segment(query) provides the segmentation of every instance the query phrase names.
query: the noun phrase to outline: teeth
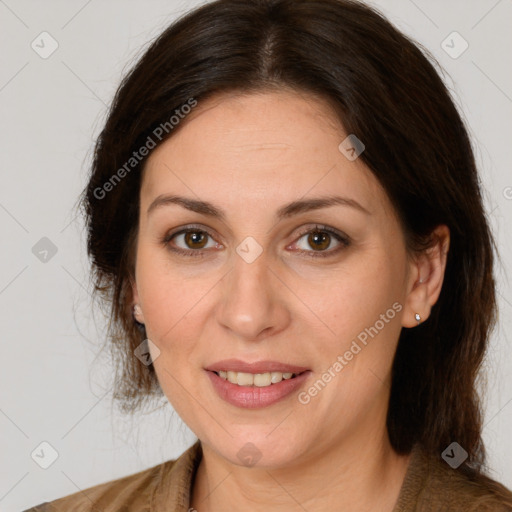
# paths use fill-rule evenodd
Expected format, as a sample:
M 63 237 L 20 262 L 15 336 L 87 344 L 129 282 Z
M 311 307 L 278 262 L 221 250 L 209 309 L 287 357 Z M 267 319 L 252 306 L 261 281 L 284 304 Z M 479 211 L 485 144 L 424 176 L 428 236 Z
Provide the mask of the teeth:
M 253 380 L 253 382 L 254 386 L 261 387 L 265 387 L 271 385 L 272 381 L 272 374 L 270 373 L 265 373 L 263 374 L 255 374 Z
M 229 371 L 220 371 L 216 373 L 223 379 L 240 386 L 247 386 L 266 387 L 280 382 L 284 379 L 290 379 L 297 374 L 292 373 L 270 372 L 257 374 Z
M 275 384 L 276 383 L 280 382 L 283 378 L 283 374 L 281 374 L 278 372 L 272 372 L 270 373 L 271 377 L 271 383 Z
M 237 384 L 241 386 L 250 386 L 254 384 L 254 376 L 251 374 L 247 373 L 243 373 L 239 372 L 241 373 L 237 373 L 236 380 Z

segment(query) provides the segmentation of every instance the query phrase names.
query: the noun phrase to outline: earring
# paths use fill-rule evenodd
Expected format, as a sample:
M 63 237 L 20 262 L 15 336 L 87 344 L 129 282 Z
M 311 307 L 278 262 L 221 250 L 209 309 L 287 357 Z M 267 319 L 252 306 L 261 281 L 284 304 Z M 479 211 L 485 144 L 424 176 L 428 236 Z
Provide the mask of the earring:
M 421 322 L 421 318 L 419 314 L 417 312 L 415 315 L 415 319 L 417 322 L 419 326 Z

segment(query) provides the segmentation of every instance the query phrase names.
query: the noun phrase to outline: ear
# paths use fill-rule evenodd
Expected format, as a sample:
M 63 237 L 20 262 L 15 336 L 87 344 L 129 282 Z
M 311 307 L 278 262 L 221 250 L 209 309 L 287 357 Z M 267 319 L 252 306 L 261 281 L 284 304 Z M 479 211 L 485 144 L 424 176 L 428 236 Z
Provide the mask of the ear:
M 405 301 L 404 313 L 402 317 L 402 327 L 414 327 L 418 325 L 415 315 L 420 314 L 420 322 L 424 322 L 430 315 L 432 306 L 437 302 L 442 287 L 450 241 L 450 235 L 449 228 L 445 225 L 438 225 L 432 233 L 433 245 L 419 254 L 414 256 L 410 263 L 407 297 Z
M 132 306 L 133 314 L 136 320 L 140 323 L 144 323 L 144 318 L 141 306 L 136 282 L 134 278 L 130 276 L 130 281 L 131 285 L 133 301 L 132 302 Z

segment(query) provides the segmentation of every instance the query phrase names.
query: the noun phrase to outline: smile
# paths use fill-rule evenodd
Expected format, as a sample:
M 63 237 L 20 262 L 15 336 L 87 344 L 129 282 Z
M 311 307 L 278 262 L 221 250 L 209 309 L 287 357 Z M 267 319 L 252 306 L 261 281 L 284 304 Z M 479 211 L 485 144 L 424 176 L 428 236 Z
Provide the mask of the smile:
M 256 374 L 231 371 L 205 371 L 217 396 L 226 402 L 238 408 L 255 409 L 267 407 L 293 396 L 306 384 L 312 372 L 308 370 L 296 374 L 288 372 L 284 373 L 276 371 Z
M 248 386 L 265 387 L 280 383 L 280 381 L 294 378 L 298 374 L 289 372 L 285 373 L 274 371 L 275 372 L 258 373 L 254 374 L 250 373 L 230 371 L 222 371 L 214 372 L 221 378 L 239 386 Z

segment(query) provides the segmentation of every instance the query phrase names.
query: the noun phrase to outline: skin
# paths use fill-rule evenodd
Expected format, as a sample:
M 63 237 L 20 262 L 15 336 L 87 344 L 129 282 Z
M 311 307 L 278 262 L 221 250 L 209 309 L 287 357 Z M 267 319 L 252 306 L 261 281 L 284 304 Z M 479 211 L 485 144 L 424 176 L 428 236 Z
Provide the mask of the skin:
M 170 403 L 202 442 L 203 454 L 194 485 L 191 506 L 200 512 L 231 510 L 316 511 L 331 509 L 351 511 L 391 511 L 397 499 L 410 457 L 396 455 L 389 442 L 385 426 L 392 363 L 401 329 L 416 327 L 415 312 L 425 321 L 441 290 L 450 235 L 445 225 L 436 229 L 438 241 L 428 253 L 410 255 L 406 249 L 402 228 L 386 194 L 360 158 L 350 162 L 337 148 L 347 135 L 327 104 L 320 99 L 285 90 L 278 92 L 220 95 L 199 104 L 166 142 L 157 147 L 146 162 L 140 193 L 140 214 L 132 301 L 142 309 L 137 319 L 145 324 L 148 337 L 161 351 L 153 362 L 160 384 Z M 274 360 L 308 367 L 313 371 L 300 391 L 307 390 L 349 347 L 358 334 L 377 322 L 397 302 L 402 308 L 307 405 L 300 403 L 295 393 L 277 403 L 261 409 L 243 409 L 224 402 L 215 392 L 203 367 L 222 359 L 235 358 L 247 361 Z M 276 220 L 277 209 L 293 201 L 336 194 L 359 202 L 369 214 L 347 205 L 336 205 Z M 162 194 L 173 194 L 210 202 L 226 213 L 224 221 L 171 204 L 146 212 L 153 199 Z M 314 231 L 316 223 L 338 230 L 350 238 L 348 247 L 331 235 L 324 247 L 325 258 L 309 256 L 323 251 L 308 242 L 307 229 Z M 211 233 L 202 246 L 179 235 L 165 245 L 164 236 L 192 224 Z M 249 235 L 263 248 L 259 258 L 248 264 L 235 249 Z M 256 445 L 261 457 L 253 467 L 246 467 L 236 455 L 248 441 Z M 204 253 L 204 257 L 189 257 L 172 252 L 171 247 Z

